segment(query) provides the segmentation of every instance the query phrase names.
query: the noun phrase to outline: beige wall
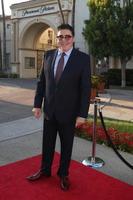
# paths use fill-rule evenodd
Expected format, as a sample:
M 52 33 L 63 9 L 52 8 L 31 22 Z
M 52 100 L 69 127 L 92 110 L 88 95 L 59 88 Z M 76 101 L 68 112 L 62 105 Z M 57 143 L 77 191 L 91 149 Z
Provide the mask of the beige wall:
M 20 68 L 20 78 L 36 78 L 37 76 L 37 64 L 36 66 L 37 59 L 37 55 L 36 51 L 24 50 L 19 50 L 20 60 L 21 65 Z M 31 68 L 27 69 L 25 67 L 25 57 L 34 57 L 35 59 L 35 68 L 33 69 L 29 69 Z

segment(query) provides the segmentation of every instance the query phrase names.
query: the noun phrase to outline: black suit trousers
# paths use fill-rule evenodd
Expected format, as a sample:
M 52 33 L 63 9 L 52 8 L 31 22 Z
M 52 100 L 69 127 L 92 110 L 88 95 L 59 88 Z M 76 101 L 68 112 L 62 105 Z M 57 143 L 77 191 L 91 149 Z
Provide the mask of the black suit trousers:
M 75 125 L 75 121 L 62 123 L 63 122 L 59 122 L 55 117 L 52 117 L 52 119 L 48 120 L 44 118 L 43 136 L 42 153 L 42 163 L 41 170 L 47 172 L 45 173 L 51 174 L 51 169 L 54 156 L 55 148 L 57 133 L 59 134 L 60 142 L 61 146 L 61 150 L 60 161 L 57 173 L 57 175 L 61 177 L 64 176 L 68 176 L 71 157 L 73 144 L 74 135 Z

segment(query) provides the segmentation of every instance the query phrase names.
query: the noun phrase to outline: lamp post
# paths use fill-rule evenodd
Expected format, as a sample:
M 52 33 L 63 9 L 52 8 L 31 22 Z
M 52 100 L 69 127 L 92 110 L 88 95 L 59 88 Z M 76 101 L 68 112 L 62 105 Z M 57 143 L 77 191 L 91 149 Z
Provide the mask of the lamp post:
M 57 0 L 60 12 L 62 20 L 63 25 L 65 22 L 64 15 L 62 9 L 61 3 L 60 0 Z
M 6 70 L 5 71 L 7 70 L 6 65 L 6 28 L 5 15 L 4 6 L 4 2 L 5 1 L 1 0 L 2 12 L 3 26 L 3 39 L 2 52 L 3 50 L 2 59 L 2 70 Z

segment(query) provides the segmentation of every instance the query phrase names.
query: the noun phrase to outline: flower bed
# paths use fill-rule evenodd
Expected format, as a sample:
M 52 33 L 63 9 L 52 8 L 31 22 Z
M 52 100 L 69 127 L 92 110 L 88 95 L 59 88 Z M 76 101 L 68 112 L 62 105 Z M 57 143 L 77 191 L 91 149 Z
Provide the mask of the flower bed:
M 117 148 L 118 149 L 126 152 L 133 153 L 133 134 L 129 133 L 121 133 L 117 130 L 113 128 L 108 128 L 107 130 L 110 137 L 112 141 Z M 75 134 L 76 132 L 76 135 L 81 137 L 92 141 L 93 129 L 93 123 L 91 122 L 86 122 L 86 123 L 77 128 L 76 129 Z M 98 125 L 97 124 L 96 131 L 96 136 L 97 142 L 101 144 L 105 144 L 109 146 L 105 133 L 102 127 Z

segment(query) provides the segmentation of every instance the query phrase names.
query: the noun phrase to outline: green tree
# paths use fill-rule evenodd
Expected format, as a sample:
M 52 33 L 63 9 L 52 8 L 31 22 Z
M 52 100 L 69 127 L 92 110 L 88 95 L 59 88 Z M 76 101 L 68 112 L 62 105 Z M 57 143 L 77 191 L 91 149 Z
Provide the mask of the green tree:
M 122 78 L 121 87 L 125 87 L 126 85 L 126 79 L 125 75 L 126 65 L 127 63 L 131 58 L 133 54 L 133 1 L 123 1 L 122 5 L 120 0 L 90 0 L 88 1 L 88 5 L 90 12 L 90 19 L 86 21 L 85 22 L 85 27 L 83 31 L 83 34 L 88 43 L 90 50 L 90 51 L 96 58 L 101 59 L 104 57 L 112 56 L 118 58 L 120 58 L 121 64 L 122 74 Z

